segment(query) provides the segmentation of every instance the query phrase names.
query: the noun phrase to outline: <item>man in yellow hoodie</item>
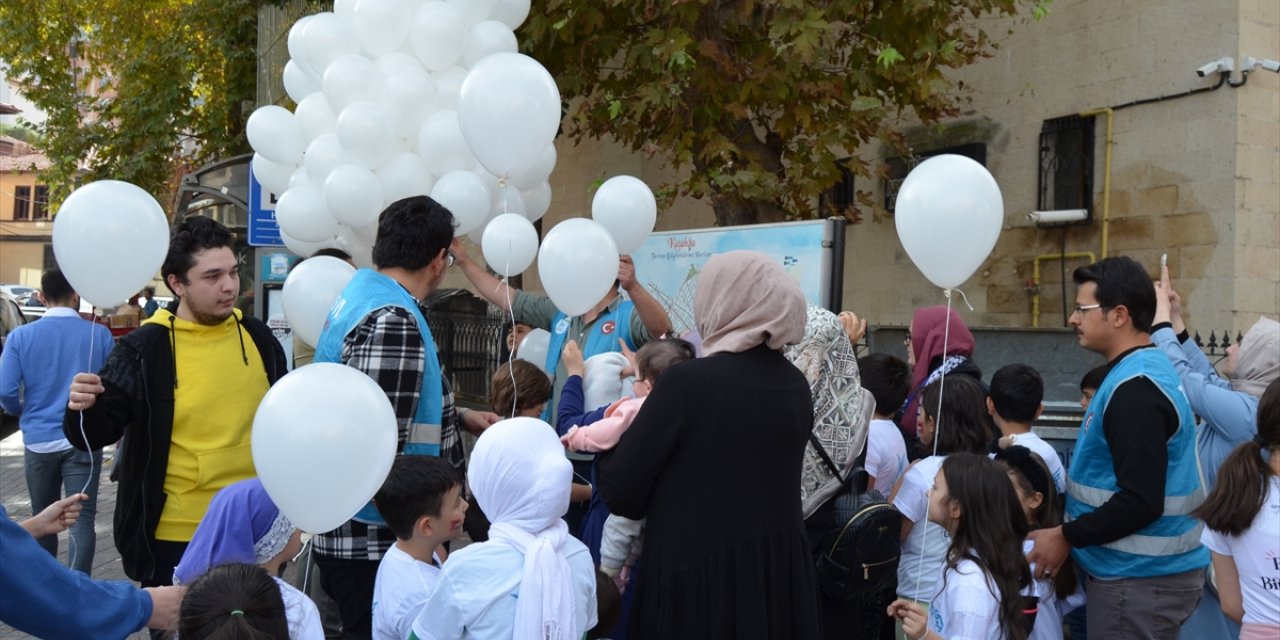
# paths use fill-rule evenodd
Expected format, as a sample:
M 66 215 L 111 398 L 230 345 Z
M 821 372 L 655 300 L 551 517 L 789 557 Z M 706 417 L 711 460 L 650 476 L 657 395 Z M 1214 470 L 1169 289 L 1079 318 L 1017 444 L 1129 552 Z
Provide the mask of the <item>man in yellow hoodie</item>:
M 239 266 L 229 229 L 211 218 L 193 216 L 175 225 L 161 275 L 178 300 L 149 317 L 140 328 L 120 339 L 99 373 L 77 373 L 71 386 L 63 432 L 71 443 L 82 450 L 97 450 L 124 437 L 118 498 L 114 519 L 114 537 L 127 575 L 145 586 L 171 585 L 173 571 L 215 493 L 225 486 L 256 475 L 250 449 L 250 433 L 257 406 L 270 385 L 287 372 L 283 349 L 263 322 L 243 315 L 234 305 L 240 292 Z

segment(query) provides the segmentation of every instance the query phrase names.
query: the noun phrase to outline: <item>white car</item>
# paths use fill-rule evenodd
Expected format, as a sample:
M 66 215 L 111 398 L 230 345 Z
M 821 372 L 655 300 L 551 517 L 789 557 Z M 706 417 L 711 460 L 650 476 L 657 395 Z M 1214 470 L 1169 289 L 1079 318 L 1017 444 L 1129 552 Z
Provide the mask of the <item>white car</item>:
M 35 287 L 18 284 L 0 284 L 0 292 L 7 294 L 15 301 L 21 304 L 28 304 L 28 299 L 34 296 L 39 290 Z

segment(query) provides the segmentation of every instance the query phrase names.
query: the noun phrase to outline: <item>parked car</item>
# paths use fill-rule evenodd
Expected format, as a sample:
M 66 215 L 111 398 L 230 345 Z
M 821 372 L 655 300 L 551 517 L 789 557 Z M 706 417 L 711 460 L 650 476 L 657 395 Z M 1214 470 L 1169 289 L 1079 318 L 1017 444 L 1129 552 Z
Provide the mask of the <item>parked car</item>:
M 9 293 L 0 290 L 0 353 L 4 352 L 3 347 L 9 333 L 18 327 L 28 322 L 19 305 Z
M 7 294 L 13 300 L 21 304 L 31 304 L 25 301 L 30 298 L 35 297 L 39 290 L 35 287 L 18 284 L 0 284 L 0 292 Z

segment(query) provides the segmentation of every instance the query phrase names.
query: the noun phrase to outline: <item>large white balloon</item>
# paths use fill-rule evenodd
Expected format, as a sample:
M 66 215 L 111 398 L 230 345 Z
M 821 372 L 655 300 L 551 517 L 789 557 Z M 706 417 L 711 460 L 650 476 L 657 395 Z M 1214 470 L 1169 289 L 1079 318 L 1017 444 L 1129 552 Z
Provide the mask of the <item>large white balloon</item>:
M 345 164 L 334 169 L 325 181 L 323 191 L 325 199 L 334 217 L 340 222 L 352 227 L 362 227 L 376 221 L 382 209 L 383 201 L 382 185 L 369 169 L 362 166 L 351 164 Z
M 931 283 L 943 288 L 957 288 L 974 273 L 994 248 L 1003 224 L 1003 201 L 999 186 L 985 167 L 973 160 L 959 155 L 944 154 L 927 159 L 910 172 L 899 190 L 896 203 L 895 220 L 898 235 L 910 258 Z
M 305 167 L 298 167 L 292 174 L 289 180 L 287 189 L 301 186 L 313 187 L 313 185 Z
M 528 17 L 531 6 L 531 0 L 498 0 L 491 13 L 491 19 L 501 22 L 513 30 L 519 27 Z
M 419 60 L 429 71 L 440 71 L 446 69 L 458 62 L 463 52 L 467 26 L 457 8 L 444 2 L 432 1 L 425 4 L 415 12 L 411 22 L 409 40 Z
M 397 419 L 385 392 L 368 376 L 357 369 L 334 363 L 315 363 L 299 368 L 280 379 L 263 397 L 256 412 L 252 433 L 252 452 L 256 471 L 271 499 L 298 529 L 319 534 L 337 528 L 363 508 L 386 480 L 397 451 Z
M 436 99 L 436 84 L 425 71 L 404 66 L 390 69 L 380 90 L 380 99 L 388 124 L 397 135 L 416 139 L 426 118 L 433 112 Z
M 453 215 L 457 224 L 455 235 L 465 234 L 484 223 L 487 219 L 491 204 L 491 197 L 486 186 L 480 177 L 469 171 L 453 171 L 440 177 L 432 188 L 430 197 L 448 209 Z
M 286 40 L 287 49 L 290 59 L 304 71 L 318 78 L 322 70 L 314 69 L 305 58 L 304 35 L 306 24 L 315 17 L 313 14 L 300 17 L 290 28 Z
M 531 168 L 524 172 L 511 178 L 509 182 L 522 189 L 527 189 L 535 187 L 542 183 L 547 182 L 557 162 L 557 153 L 554 144 L 549 144 L 541 153 Z
M 310 243 L 321 242 L 333 237 L 338 232 L 338 222 L 331 212 L 322 193 L 312 187 L 292 187 L 280 196 L 276 204 L 275 216 L 282 232 L 297 240 Z
M 256 153 L 251 160 L 251 168 L 257 180 L 269 193 L 282 194 L 287 190 L 291 176 L 297 167 L 274 162 Z
M 549 183 L 544 182 L 532 188 L 521 190 L 521 196 L 525 206 L 525 215 L 531 222 L 535 222 L 543 217 L 549 209 L 552 198 L 552 191 Z
M 298 61 L 290 60 L 284 67 L 282 77 L 285 91 L 295 103 L 299 103 L 306 97 L 320 90 L 320 78 L 305 70 Z
M 491 190 L 493 197 L 493 205 L 492 212 L 496 215 L 511 213 L 518 214 L 523 217 L 527 215 L 527 210 L 521 192 L 511 185 L 500 185 L 495 189 Z
M 451 6 L 457 9 L 465 27 L 469 28 L 482 21 L 488 19 L 496 0 L 444 0 Z
M 460 89 L 467 76 L 467 70 L 459 66 L 452 66 L 446 69 L 434 73 L 433 77 L 436 83 L 437 105 L 440 109 L 456 111 L 458 107 Z
M 394 155 L 375 172 L 382 186 L 384 207 L 395 201 L 411 196 L 430 195 L 434 183 L 434 179 L 419 156 L 408 152 L 400 152 Z
M 334 0 L 333 5 L 333 13 L 348 23 L 354 23 L 356 7 L 358 0 Z
M 408 36 L 412 15 L 407 3 L 403 0 L 359 0 L 354 7 L 353 16 L 354 27 L 362 45 L 369 54 L 375 57 L 395 51 L 402 45 Z
M 657 204 L 651 189 L 642 181 L 632 176 L 616 176 L 604 182 L 595 194 L 592 204 L 592 218 L 608 229 L 614 238 L 621 254 L 631 254 L 642 246 L 652 232 L 656 222 Z
M 53 250 L 59 266 L 74 290 L 85 300 L 97 307 L 116 307 L 136 293 L 158 273 L 167 253 L 169 234 L 168 221 L 159 203 L 148 193 L 135 185 L 121 181 L 107 180 L 90 183 L 73 191 L 58 210 L 53 222 Z
M 485 225 L 482 241 L 482 250 L 487 264 L 499 274 L 508 277 L 521 273 L 531 265 L 538 252 L 538 235 L 532 224 L 522 215 L 515 213 L 506 213 L 496 217 Z
M 397 69 L 405 67 L 421 71 L 425 70 L 420 61 L 412 54 L 402 50 L 400 51 L 395 51 L 381 55 L 375 61 L 375 67 L 380 73 L 389 74 Z
M 371 169 L 377 168 L 385 161 L 392 151 L 395 136 L 388 124 L 387 117 L 381 105 L 367 100 L 362 100 L 350 104 L 337 117 L 336 133 L 349 161 Z
M 312 16 L 305 26 L 301 35 L 301 57 L 293 55 L 294 60 L 302 59 L 305 69 L 323 77 L 331 63 L 338 58 L 346 55 L 357 54 L 359 50 L 359 42 L 350 23 L 331 12 L 322 12 Z
M 538 328 L 527 333 L 518 346 L 516 358 L 530 362 L 546 373 L 554 374 L 546 371 L 546 362 L 551 334 L 544 329 Z
M 529 170 L 552 142 L 560 125 L 561 115 L 560 95 L 553 78 L 536 60 L 518 53 L 496 53 L 485 58 L 474 66 L 461 87 L 458 113 L 461 130 L 477 160 L 492 174 L 502 177 L 513 177 Z
M 277 105 L 268 105 L 257 109 L 253 112 L 246 123 L 246 134 L 249 142 L 255 151 L 268 159 L 281 164 L 297 164 L 301 158 L 305 144 L 293 113 Z
M 281 238 L 286 248 L 291 252 L 304 258 L 312 255 L 320 249 L 337 246 L 336 238 L 331 237 L 319 242 L 305 242 L 291 237 L 281 229 Z
M 326 98 L 322 92 L 316 92 L 299 101 L 294 112 L 295 118 L 305 140 L 309 143 L 324 134 L 336 132 L 337 115 L 330 106 Z
M 313 140 L 307 148 L 303 160 L 303 164 L 313 185 L 323 185 L 330 172 L 345 161 L 345 153 L 338 138 L 335 133 L 328 133 L 320 136 Z
M 480 22 L 470 29 L 465 40 L 463 60 L 468 67 L 472 67 L 481 60 L 491 54 L 505 52 L 514 54 L 517 50 L 517 41 L 512 29 L 500 22 L 492 20 Z
M 336 239 L 336 246 L 351 255 L 353 262 L 360 268 L 370 268 L 374 266 L 372 258 L 372 241 L 366 240 L 362 233 L 347 227 Z
M 538 256 L 538 271 L 545 290 L 558 309 L 570 316 L 580 315 L 590 310 L 604 298 L 617 279 L 619 256 L 615 242 L 609 232 L 599 224 L 586 218 L 572 218 L 555 225 L 544 239 Z
M 418 151 L 433 174 L 440 175 L 455 171 L 468 170 L 475 166 L 475 159 L 459 126 L 458 114 L 453 111 L 437 111 L 426 118 L 418 136 Z
M 377 96 L 380 80 L 376 69 L 370 60 L 360 55 L 349 54 L 338 57 L 331 62 L 323 74 L 322 89 L 332 109 L 339 113 L 349 105 L 360 100 L 368 100 Z
M 336 299 L 357 271 L 353 266 L 338 258 L 327 256 L 319 256 L 304 260 L 290 272 L 284 284 L 282 293 L 284 313 L 295 336 L 314 347 L 317 343 L 330 309 Z

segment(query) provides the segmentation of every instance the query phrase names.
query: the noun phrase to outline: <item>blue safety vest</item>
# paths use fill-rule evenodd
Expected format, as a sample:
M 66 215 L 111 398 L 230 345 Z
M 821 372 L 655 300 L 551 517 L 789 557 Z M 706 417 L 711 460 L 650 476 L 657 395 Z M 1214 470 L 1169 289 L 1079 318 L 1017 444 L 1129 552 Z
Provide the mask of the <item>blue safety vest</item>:
M 1189 514 L 1204 500 L 1196 457 L 1194 415 L 1174 369 L 1159 349 L 1145 348 L 1131 353 L 1113 367 L 1095 393 L 1083 420 L 1070 465 L 1066 507 L 1068 520 L 1074 520 L 1097 509 L 1119 490 L 1115 474 L 1114 463 L 1102 424 L 1107 406 L 1115 390 L 1123 383 L 1138 377 L 1147 377 L 1164 393 L 1176 410 L 1179 422 L 1178 429 L 1168 441 L 1168 463 L 1165 473 L 1165 498 L 1162 516 L 1136 533 L 1108 543 L 1073 549 L 1073 557 L 1087 573 L 1102 578 L 1142 578 L 1177 574 L 1206 566 L 1210 556 L 1200 542 L 1202 523 Z
M 435 344 L 428 324 L 415 299 L 394 279 L 369 269 L 359 269 L 332 305 L 316 349 L 314 362 L 342 363 L 342 351 L 345 338 L 371 311 L 388 306 L 398 306 L 410 312 L 416 321 L 424 344 L 424 372 L 416 411 L 407 433 L 400 434 L 402 454 L 440 456 L 443 406 L 443 381 Z M 352 518 L 365 523 L 385 524 L 371 502 Z
M 611 311 L 606 309 L 597 318 L 580 346 L 584 359 L 600 354 L 620 351 L 617 340 L 622 339 L 632 351 L 637 348 L 630 329 L 634 305 L 631 301 L 622 301 Z M 545 363 L 545 369 L 554 381 L 563 348 L 567 340 L 571 318 L 562 312 L 557 312 L 553 317 L 551 323 L 551 336 L 549 341 Z M 542 419 L 550 424 L 554 423 L 553 408 L 549 403 L 543 414 Z M 588 411 L 595 407 L 583 407 Z

